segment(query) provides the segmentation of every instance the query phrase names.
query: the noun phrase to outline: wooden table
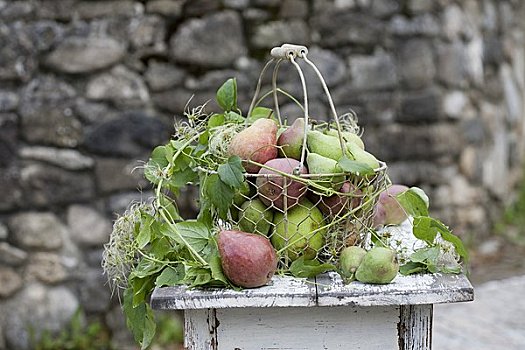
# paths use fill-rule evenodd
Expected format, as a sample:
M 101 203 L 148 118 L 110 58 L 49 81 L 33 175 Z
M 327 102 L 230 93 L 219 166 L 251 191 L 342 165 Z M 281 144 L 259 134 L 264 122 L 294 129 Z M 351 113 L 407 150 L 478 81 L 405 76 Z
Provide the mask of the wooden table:
M 398 275 L 392 284 L 374 285 L 355 282 L 345 286 L 336 273 L 328 273 L 311 280 L 275 276 L 269 286 L 239 291 L 220 289 L 199 289 L 189 290 L 185 286 L 157 288 L 152 295 L 151 304 L 154 309 L 175 310 L 184 310 L 185 328 L 185 345 L 187 349 L 202 350 L 301 349 L 383 349 L 422 350 L 431 349 L 432 318 L 433 304 L 473 301 L 473 287 L 464 275 L 431 274 L 407 276 Z

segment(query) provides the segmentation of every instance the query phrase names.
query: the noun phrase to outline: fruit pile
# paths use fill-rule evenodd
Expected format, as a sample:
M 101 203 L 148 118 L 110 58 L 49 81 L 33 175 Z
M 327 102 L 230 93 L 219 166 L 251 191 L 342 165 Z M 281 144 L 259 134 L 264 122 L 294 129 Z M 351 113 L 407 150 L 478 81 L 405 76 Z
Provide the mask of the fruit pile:
M 461 242 L 444 224 L 428 215 L 429 200 L 422 190 L 391 184 L 386 173 L 386 165 L 365 149 L 355 119 L 347 114 L 329 122 L 310 120 L 307 113 L 289 125 L 281 120 L 279 112 L 256 104 L 245 117 L 237 106 L 237 88 L 235 79 L 229 79 L 218 89 L 216 99 L 222 113 L 206 114 L 204 105 L 185 111 L 186 120 L 175 123 L 175 133 L 169 142 L 154 149 L 143 173 L 153 187 L 154 197 L 150 200 L 134 204 L 115 221 L 110 240 L 104 250 L 103 267 L 112 286 L 119 291 L 123 290 L 123 307 L 127 322 L 137 341 L 145 348 L 150 343 L 154 333 L 153 315 L 147 300 L 155 287 L 185 285 L 189 287 L 252 288 L 267 284 L 275 273 L 304 277 L 313 277 L 326 271 L 337 271 L 347 284 L 356 279 L 366 283 L 390 283 L 399 272 L 405 274 L 427 272 L 461 272 L 467 254 Z M 179 200 L 188 187 L 198 189 L 198 216 L 190 218 L 184 218 L 178 210 Z M 414 249 L 397 250 L 401 240 L 391 228 L 407 224 L 418 244 L 409 243 Z

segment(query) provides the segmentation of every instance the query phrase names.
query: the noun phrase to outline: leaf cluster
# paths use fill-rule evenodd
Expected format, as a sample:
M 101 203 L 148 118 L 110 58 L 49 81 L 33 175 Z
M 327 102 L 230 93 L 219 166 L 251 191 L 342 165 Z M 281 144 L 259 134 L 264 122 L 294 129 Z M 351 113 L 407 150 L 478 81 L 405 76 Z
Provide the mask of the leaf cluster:
M 400 272 L 406 275 L 417 273 L 429 272 L 434 273 L 440 272 L 447 273 L 459 273 L 463 270 L 459 261 L 468 262 L 468 252 L 464 246 L 460 238 L 453 234 L 449 228 L 438 219 L 430 217 L 428 209 L 428 198 L 422 190 L 416 187 L 413 187 L 397 195 L 396 198 L 408 215 L 412 217 L 413 233 L 416 238 L 426 242 L 426 247 L 418 249 L 409 257 L 409 261 L 404 265 L 400 267 Z

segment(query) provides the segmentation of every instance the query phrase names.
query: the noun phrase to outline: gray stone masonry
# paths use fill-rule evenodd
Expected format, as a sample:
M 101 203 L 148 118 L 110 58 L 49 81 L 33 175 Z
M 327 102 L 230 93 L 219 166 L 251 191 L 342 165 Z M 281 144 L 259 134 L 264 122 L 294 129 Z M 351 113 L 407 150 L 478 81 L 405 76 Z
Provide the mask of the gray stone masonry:
M 310 56 L 325 76 L 340 114 L 353 110 L 358 114 L 367 149 L 389 164 L 390 177 L 397 183 L 422 186 L 430 196 L 432 213 L 446 221 L 457 234 L 479 241 L 485 238 L 500 209 L 513 198 L 513 188 L 522 171 L 525 145 L 525 2 L 513 0 L 146 0 L 0 0 L 0 227 L 0 349 L 30 349 L 27 321 L 38 331 L 61 329 L 79 304 L 92 316 L 104 319 L 119 343 L 128 337 L 116 298 L 111 298 L 100 267 L 101 252 L 111 230 L 111 220 L 135 199 L 146 199 L 152 194 L 139 167 L 155 146 L 167 141 L 190 96 L 194 105 L 209 101 L 209 112 L 217 108 L 213 98 L 219 85 L 229 77 L 237 77 L 240 107 L 246 112 L 260 71 L 271 47 L 287 41 L 310 46 Z M 326 121 L 329 109 L 321 87 L 310 70 L 306 70 L 312 115 Z M 283 65 L 279 82 L 283 88 L 301 99 L 297 73 Z M 180 209 L 188 216 L 195 212 L 194 191 L 184 190 Z M 281 109 L 292 121 L 301 112 L 287 101 Z M 21 305 L 25 303 L 13 316 L 12 305 Z

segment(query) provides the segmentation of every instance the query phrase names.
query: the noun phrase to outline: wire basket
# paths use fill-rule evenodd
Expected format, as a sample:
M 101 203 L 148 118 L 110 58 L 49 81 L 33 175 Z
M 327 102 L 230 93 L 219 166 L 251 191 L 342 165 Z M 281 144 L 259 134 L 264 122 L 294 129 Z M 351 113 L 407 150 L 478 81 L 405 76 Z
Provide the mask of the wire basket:
M 316 132 L 337 139 L 337 145 L 326 150 L 329 156 L 335 154 L 352 159 L 353 155 L 348 146 L 349 138 L 358 134 L 359 128 L 354 114 L 350 113 L 338 116 L 327 86 L 319 70 L 307 57 L 308 49 L 303 46 L 285 44 L 272 50 L 270 59 L 261 72 L 248 115 L 248 117 L 264 97 L 273 95 L 275 117 L 279 125 L 286 130 L 280 114 L 278 93 L 285 93 L 277 87 L 278 67 L 284 62 L 289 62 L 296 68 L 301 82 L 304 101 L 302 105 L 304 122 L 301 153 L 292 158 L 280 149 L 278 158 L 262 164 L 250 162 L 251 170 L 245 174 L 245 181 L 240 191 L 235 195 L 228 220 L 218 220 L 218 227 L 266 235 L 277 251 L 282 268 L 286 269 L 294 261 L 302 257 L 307 260 L 336 263 L 342 249 L 348 246 L 363 245 L 373 228 L 374 207 L 380 192 L 387 188 L 386 164 L 379 161 L 371 173 L 361 174 L 357 171 L 343 171 L 339 165 L 340 161 L 313 152 L 312 146 L 308 144 L 309 133 Z M 331 109 L 332 121 L 320 123 L 310 120 L 308 112 L 308 94 L 304 75 L 296 59 L 302 59 L 314 70 L 322 85 Z M 274 63 L 271 91 L 258 100 L 263 74 Z M 320 167 L 330 171 L 313 171 L 314 158 L 319 156 L 332 167 Z

